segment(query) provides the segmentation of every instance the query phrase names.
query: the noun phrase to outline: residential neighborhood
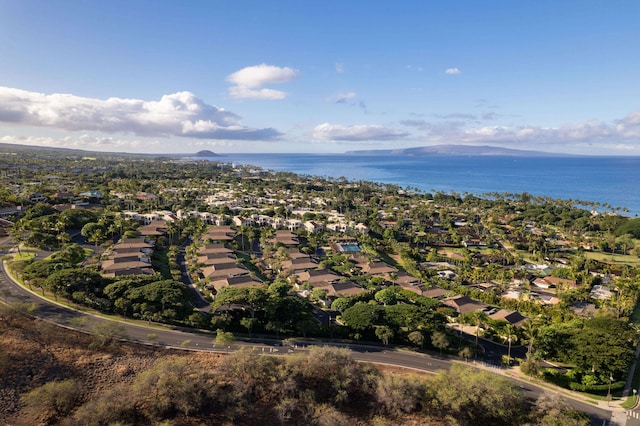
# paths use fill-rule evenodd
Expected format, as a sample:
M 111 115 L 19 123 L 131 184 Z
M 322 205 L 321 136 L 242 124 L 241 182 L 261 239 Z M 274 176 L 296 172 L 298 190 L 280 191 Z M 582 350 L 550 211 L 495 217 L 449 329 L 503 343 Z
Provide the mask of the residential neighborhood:
M 142 170 L 137 160 L 95 159 L 80 161 L 81 178 L 64 168 L 65 158 L 54 161 L 7 164 L 2 172 L 3 227 L 19 253 L 34 248 L 60 254 L 48 259 L 27 258 L 15 261 L 12 266 L 28 285 L 116 315 L 184 326 L 253 334 L 339 338 L 351 342 L 390 343 L 511 365 L 515 361 L 534 374 L 570 386 L 600 386 L 611 376 L 619 388 L 629 367 L 637 337 L 632 327 L 640 318 L 637 306 L 640 289 L 637 220 L 574 206 L 566 202 L 520 194 L 493 194 L 484 198 L 472 195 L 424 193 L 391 185 L 311 177 L 215 162 L 146 160 Z M 586 356 L 581 336 L 586 333 L 605 333 L 601 345 L 621 345 L 616 361 Z M 542 368 L 548 360 L 573 365 L 573 378 L 565 379 L 567 372 Z M 82 267 L 85 282 L 62 283 L 56 275 L 70 277 Z M 496 360 L 486 351 L 483 341 L 503 346 Z M 610 327 L 623 327 L 620 336 L 607 335 Z M 208 304 L 207 309 L 195 308 L 195 300 Z M 611 343 L 618 337 L 632 335 L 633 339 Z M 75 246 L 85 250 L 78 259 L 68 253 L 79 253 Z

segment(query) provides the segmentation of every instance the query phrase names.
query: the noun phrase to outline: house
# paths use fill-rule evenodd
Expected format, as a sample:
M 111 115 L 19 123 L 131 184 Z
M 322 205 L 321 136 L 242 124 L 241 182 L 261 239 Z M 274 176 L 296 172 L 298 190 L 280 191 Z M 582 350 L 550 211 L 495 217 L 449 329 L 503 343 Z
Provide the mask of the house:
M 142 236 L 156 237 L 164 235 L 167 233 L 167 229 L 165 223 L 154 223 L 147 225 L 137 228 L 137 232 Z
M 219 253 L 233 253 L 233 250 L 230 249 L 226 247 L 224 243 L 214 243 L 212 244 L 207 244 L 202 248 L 200 249 L 199 254 L 204 256 L 205 255 Z
M 151 269 L 151 265 L 147 262 L 142 261 L 138 259 L 132 260 L 127 259 L 129 258 L 115 258 L 113 259 L 109 259 L 102 262 L 101 268 L 104 273 L 113 273 L 114 271 L 118 271 L 136 269 Z
M 297 282 L 300 284 L 307 282 L 316 287 L 322 287 L 321 283 L 322 284 L 331 283 L 339 281 L 341 277 L 335 273 L 329 270 L 324 269 L 324 270 L 311 269 L 297 274 Z
M 546 292 L 538 291 L 536 292 L 532 292 L 531 291 L 530 296 L 539 300 L 542 304 L 549 305 L 555 305 L 560 303 L 560 299 L 554 294 Z
M 274 236 L 274 240 L 276 244 L 280 243 L 286 246 L 290 246 L 299 245 L 300 243 L 299 239 L 297 235 L 290 231 L 284 230 L 278 230 Z
M 200 255 L 197 259 L 197 263 L 205 265 L 212 265 L 235 262 L 237 257 L 231 252 L 215 252 L 213 253 L 208 253 Z
M 355 227 L 356 231 L 364 235 L 368 234 L 369 232 L 370 231 L 368 226 L 363 223 L 357 223 Z
M 139 261 L 144 262 L 150 264 L 151 262 L 149 256 L 139 251 L 114 251 L 108 256 L 107 260 L 112 260 L 116 262 L 135 261 Z
M 472 299 L 468 296 L 456 296 L 448 298 L 442 300 L 442 303 L 456 310 L 460 314 L 464 314 L 482 310 L 486 309 L 489 305 Z
M 596 307 L 593 303 L 581 302 L 576 301 L 570 305 L 570 309 L 578 316 L 586 318 L 594 318 L 596 311 Z
M 314 221 L 306 221 L 308 222 L 304 222 L 304 227 L 308 232 L 312 233 L 316 233 L 322 231 L 324 228 L 322 223 Z
M 595 299 L 602 300 L 611 300 L 612 296 L 613 296 L 613 292 L 609 287 L 602 285 L 594 285 L 590 293 L 590 296 Z
M 518 300 L 522 298 L 524 294 L 519 290 L 521 289 L 515 289 L 511 288 L 502 294 L 501 297 L 507 299 Z
M 138 192 L 135 196 L 136 199 L 140 201 L 152 201 L 156 199 L 157 198 L 156 195 L 150 193 L 144 192 Z
M 205 287 L 210 289 L 214 287 L 216 291 L 220 291 L 223 287 L 253 287 L 263 285 L 262 281 L 261 281 L 254 277 L 249 275 L 242 275 L 238 276 L 227 277 L 213 281 Z
M 303 258 L 307 258 L 310 256 L 309 255 L 302 252 L 297 248 L 285 248 L 284 251 L 287 257 L 292 260 L 295 259 Z
M 205 241 L 208 240 L 221 242 L 224 241 L 229 241 L 233 240 L 237 232 L 229 226 L 212 226 L 207 230 L 206 234 L 202 237 Z
M 147 242 L 144 237 L 139 237 L 137 238 L 126 238 L 122 240 L 113 246 L 112 249 L 115 252 L 134 252 L 138 251 L 146 254 L 150 254 L 153 250 L 154 245 L 153 242 Z
M 248 227 L 253 225 L 255 221 L 251 218 L 242 216 L 234 216 L 232 219 L 233 224 L 239 227 Z
M 418 286 L 421 283 L 419 279 L 403 271 L 399 271 L 394 282 L 395 284 L 404 287 Z
M 213 281 L 235 276 L 245 275 L 249 275 L 249 270 L 245 268 L 242 264 L 237 264 L 234 262 L 232 263 L 226 263 L 214 265 L 209 265 L 202 269 L 201 273 L 204 278 Z
M 439 271 L 438 270 L 437 275 L 443 278 L 450 279 L 452 279 L 456 277 L 457 275 L 456 273 L 450 270 L 442 270 L 444 271 Z
M 367 264 L 370 262 L 370 259 L 365 255 L 360 252 L 352 252 L 349 256 L 349 261 L 353 263 L 357 267 L 361 269 Z
M 310 269 L 314 269 L 318 268 L 319 264 L 308 256 L 306 257 L 299 257 L 283 261 L 282 264 L 283 270 L 289 271 L 291 273 L 299 273 Z
M 273 221 L 273 218 L 269 216 L 263 215 L 253 215 L 252 219 L 253 219 L 254 223 L 259 226 L 267 226 L 272 225 Z
M 80 197 L 91 198 L 97 198 L 95 199 L 103 198 L 103 194 L 100 191 L 96 190 L 90 190 L 92 191 L 83 192 L 79 194 Z
M 303 227 L 304 226 L 302 221 L 297 219 L 289 219 L 285 221 L 285 227 L 292 232 L 297 230 Z
M 525 322 L 527 318 L 525 317 L 517 311 L 512 311 L 504 309 L 500 309 L 494 313 L 489 315 L 489 318 L 496 320 L 500 320 L 505 321 L 517 327 L 521 326 Z
M 325 286 L 319 287 L 327 290 L 327 296 L 334 297 L 348 297 L 357 295 L 366 292 L 367 290 L 356 284 L 350 281 L 343 282 L 339 281 L 337 282 L 329 283 Z
M 362 270 L 365 273 L 376 276 L 382 276 L 393 273 L 397 273 L 398 271 L 397 269 L 392 267 L 381 261 L 376 261 L 378 262 L 373 262 L 363 265 Z
M 551 276 L 545 277 L 539 277 L 533 280 L 532 284 L 537 287 L 546 289 L 559 287 L 567 289 L 572 288 L 576 288 L 577 286 L 576 280 L 565 279 Z
M 467 248 L 478 248 L 483 249 L 487 248 L 487 243 L 482 240 L 474 238 L 470 238 L 472 239 L 464 240 L 462 243 L 463 246 Z
M 348 229 L 347 224 L 343 222 L 340 222 L 336 223 L 329 223 L 326 225 L 326 229 L 331 232 L 338 233 L 346 233 Z
M 451 292 L 442 288 L 438 286 L 433 286 L 422 290 L 422 295 L 425 297 L 436 299 L 441 299 Z
M 496 283 L 492 282 L 488 281 L 490 282 L 485 282 L 474 285 L 473 287 L 475 287 L 484 292 L 496 288 L 498 285 Z
M 102 262 L 100 266 L 104 276 L 113 277 L 127 275 L 132 275 L 153 274 L 154 270 L 152 269 L 149 257 L 153 250 L 153 243 L 146 241 L 144 237 L 127 238 L 112 246 L 112 250 L 107 259 Z

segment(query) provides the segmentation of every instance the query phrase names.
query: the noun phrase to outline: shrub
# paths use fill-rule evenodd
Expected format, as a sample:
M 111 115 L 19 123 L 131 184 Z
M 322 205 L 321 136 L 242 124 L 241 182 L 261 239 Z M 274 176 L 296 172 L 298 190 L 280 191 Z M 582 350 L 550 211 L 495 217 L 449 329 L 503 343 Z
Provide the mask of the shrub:
M 610 383 L 612 385 L 606 384 L 599 384 L 571 382 L 568 383 L 568 387 L 572 390 L 583 392 L 601 393 L 609 390 L 609 385 L 611 390 L 612 391 L 622 389 L 625 385 L 624 381 Z
M 135 419 L 135 400 L 132 395 L 130 385 L 121 384 L 109 389 L 108 389 L 98 397 L 91 400 L 86 403 L 79 408 L 74 415 L 74 418 L 79 424 L 87 426 L 96 426 L 109 425 L 119 423 L 133 423 Z
M 26 406 L 26 410 L 35 417 L 40 418 L 50 418 L 66 414 L 74 408 L 82 392 L 82 387 L 79 382 L 71 379 L 66 380 L 48 382 L 23 396 L 22 400 Z

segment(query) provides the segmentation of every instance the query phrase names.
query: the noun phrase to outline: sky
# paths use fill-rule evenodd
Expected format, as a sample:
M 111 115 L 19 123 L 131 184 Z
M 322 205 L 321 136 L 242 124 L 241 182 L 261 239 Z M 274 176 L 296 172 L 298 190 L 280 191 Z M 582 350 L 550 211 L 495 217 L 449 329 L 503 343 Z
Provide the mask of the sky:
M 590 155 L 640 155 L 640 0 L 439 1 L 249 0 L 220 1 L 72 0 L 0 0 L 0 142 L 134 153 L 193 153 L 204 149 L 219 153 L 337 153 L 354 150 L 391 149 L 447 144 L 480 145 Z

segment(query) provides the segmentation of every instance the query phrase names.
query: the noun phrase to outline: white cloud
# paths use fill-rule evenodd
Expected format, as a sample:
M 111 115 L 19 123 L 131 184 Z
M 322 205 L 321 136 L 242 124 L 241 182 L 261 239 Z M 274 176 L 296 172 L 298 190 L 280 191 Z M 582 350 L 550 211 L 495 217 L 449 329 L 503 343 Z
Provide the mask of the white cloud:
M 29 145 L 36 146 L 64 148 L 69 148 L 100 151 L 104 150 L 109 151 L 128 151 L 140 149 L 144 149 L 145 152 L 149 152 L 149 147 L 160 145 L 160 142 L 156 140 L 130 140 L 116 139 L 109 137 L 101 137 L 84 134 L 77 136 L 68 136 L 57 138 L 53 137 L 31 136 L 16 136 L 8 135 L 0 137 L 0 143 Z
M 340 74 L 344 73 L 345 69 L 344 68 L 344 64 L 342 63 L 336 63 L 335 65 L 335 69 L 336 73 Z
M 284 99 L 287 95 L 287 93 L 282 91 L 271 89 L 264 88 L 262 89 L 253 89 L 248 87 L 242 86 L 233 86 L 229 88 L 229 94 L 232 98 L 237 99 L 245 99 L 268 100 L 279 100 Z
M 450 75 L 457 75 L 461 74 L 461 70 L 459 68 L 455 67 L 453 68 L 449 68 L 445 70 L 445 74 Z
M 229 95 L 235 99 L 252 99 L 275 100 L 283 99 L 287 96 L 286 92 L 265 88 L 261 88 L 266 85 L 284 83 L 295 79 L 298 75 L 298 71 L 288 67 L 281 67 L 264 64 L 246 67 L 229 75 L 227 81 L 234 84 L 229 90 Z
M 409 135 L 405 132 L 400 130 L 388 128 L 380 125 L 363 125 L 345 126 L 326 123 L 314 127 L 313 134 L 314 139 L 327 140 L 355 141 L 378 140 L 390 140 L 403 138 Z
M 584 149 L 594 152 L 598 150 L 605 154 L 610 154 L 616 151 L 622 152 L 628 150 L 640 151 L 640 110 L 629 114 L 623 118 L 609 123 L 594 120 L 575 124 L 568 124 L 556 127 L 547 127 L 531 125 L 512 126 L 506 125 L 474 126 L 479 122 L 473 119 L 441 122 L 437 121 L 432 122 L 421 119 L 402 120 L 400 124 L 423 131 L 421 139 L 426 142 L 433 143 L 474 144 L 494 144 L 525 149 L 540 149 L 561 152 L 579 151 Z M 463 114 L 456 114 L 455 118 L 465 118 Z M 491 116 L 492 120 L 499 117 Z
M 0 137 L 0 143 L 47 147 L 54 148 L 65 148 L 87 150 L 91 151 L 143 153 L 160 152 L 169 154 L 184 152 L 186 148 L 198 149 L 223 147 L 227 148 L 232 147 L 239 142 L 231 140 L 218 140 L 188 139 L 176 144 L 172 141 L 151 138 L 133 139 L 122 139 L 86 134 L 75 136 L 52 137 L 48 136 L 22 136 L 8 135 Z
M 53 94 L 49 95 L 4 87 L 0 87 L 0 122 L 77 131 L 95 131 L 109 133 L 130 133 L 139 136 L 180 136 L 207 139 L 238 139 L 249 140 L 272 139 L 281 135 L 274 129 L 253 129 L 242 126 L 238 115 L 213 105 L 209 105 L 190 92 L 180 92 L 164 96 L 158 101 L 148 101 L 133 99 L 110 98 L 105 100 L 80 97 L 68 94 Z
M 634 138 L 640 138 L 640 111 L 636 111 L 629 114 L 624 118 L 616 121 L 616 131 L 625 137 Z

